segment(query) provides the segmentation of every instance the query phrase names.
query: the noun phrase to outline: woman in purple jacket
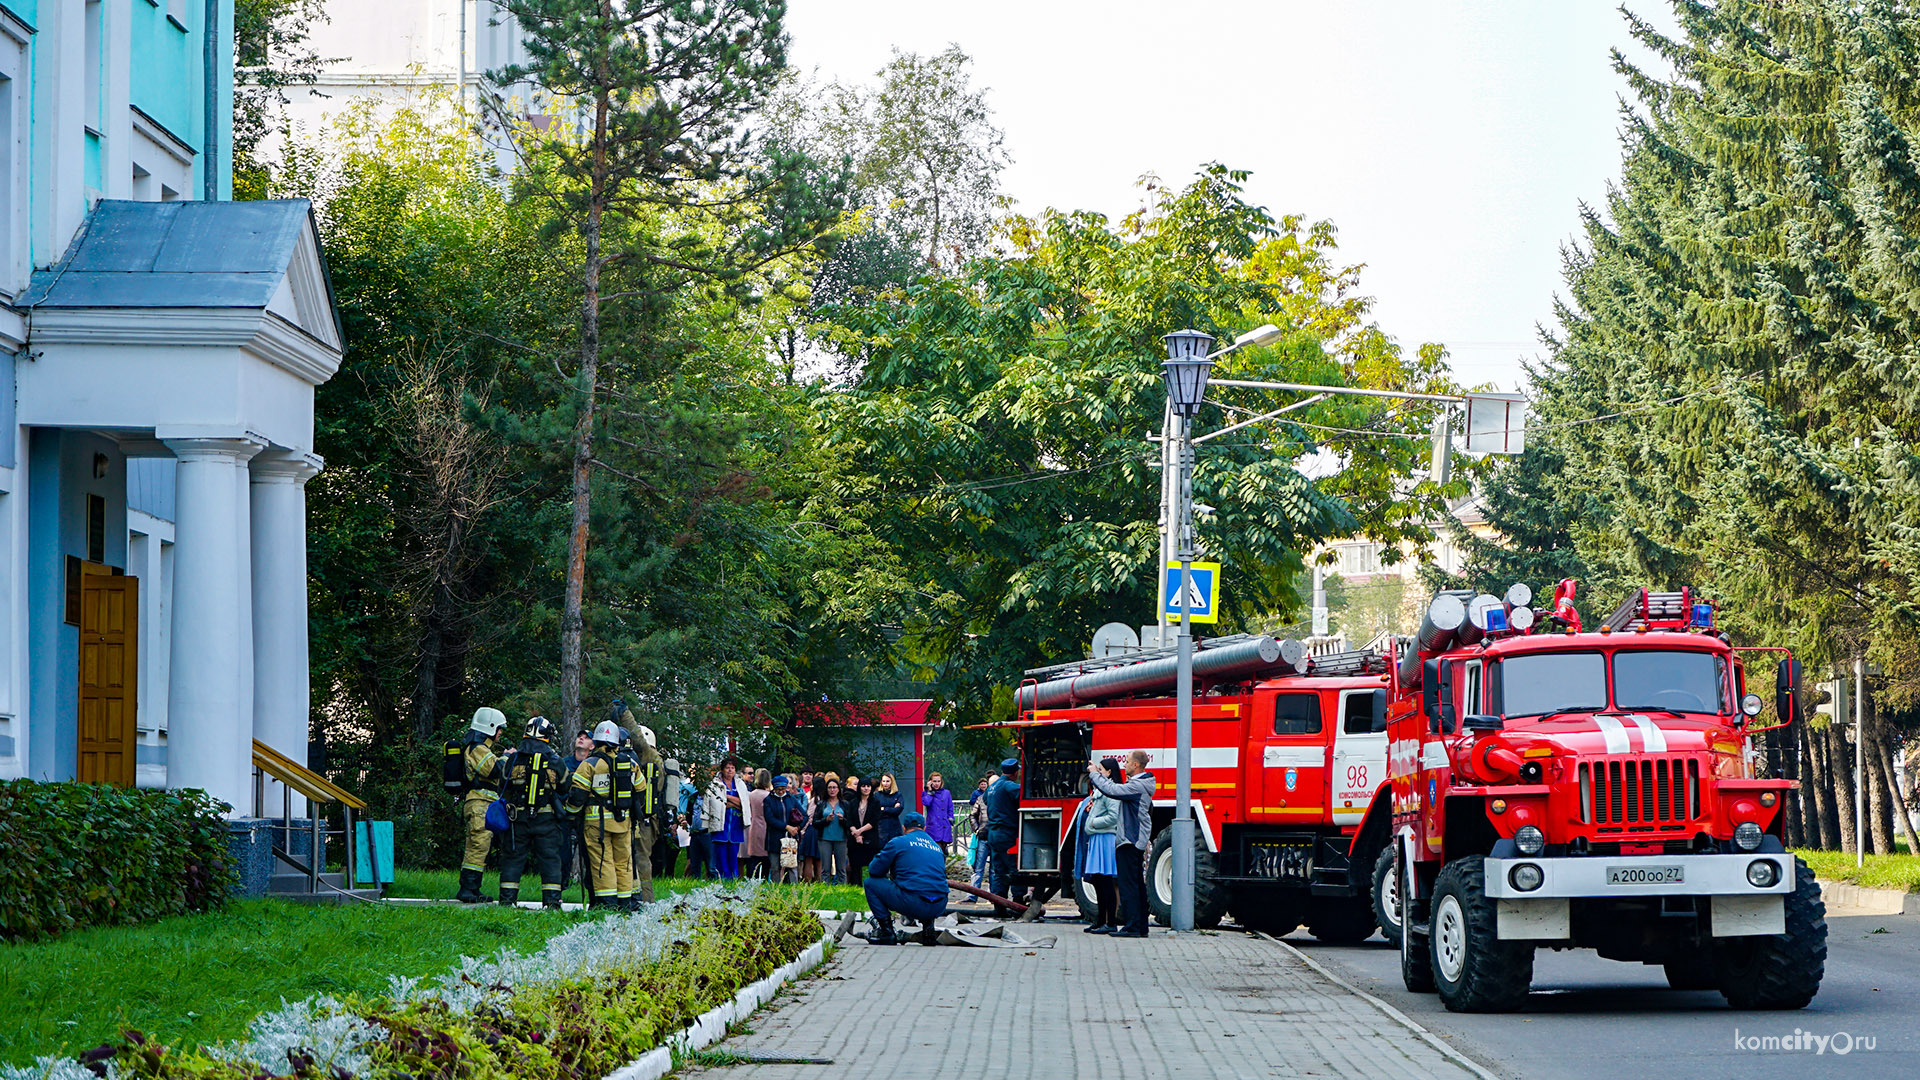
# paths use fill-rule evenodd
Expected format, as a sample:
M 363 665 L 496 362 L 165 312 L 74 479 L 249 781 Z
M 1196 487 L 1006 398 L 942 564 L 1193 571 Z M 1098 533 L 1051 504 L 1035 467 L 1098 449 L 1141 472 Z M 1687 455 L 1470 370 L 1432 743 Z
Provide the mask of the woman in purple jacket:
M 943 776 L 936 771 L 928 776 L 927 787 L 919 800 L 926 819 L 926 831 L 929 837 L 939 843 L 944 853 L 950 856 L 953 839 L 953 794 L 945 788 Z

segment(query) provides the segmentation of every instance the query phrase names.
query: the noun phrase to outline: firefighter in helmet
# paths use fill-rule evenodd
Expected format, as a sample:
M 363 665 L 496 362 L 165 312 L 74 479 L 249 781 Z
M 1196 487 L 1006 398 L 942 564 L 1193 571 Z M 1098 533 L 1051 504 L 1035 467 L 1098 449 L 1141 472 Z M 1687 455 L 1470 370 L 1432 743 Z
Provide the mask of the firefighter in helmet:
M 548 719 L 537 715 L 527 722 L 521 742 L 503 764 L 502 798 L 506 803 L 511 824 L 503 843 L 499 901 L 507 906 L 518 902 L 519 882 L 530 857 L 542 879 L 542 904 L 546 909 L 561 909 L 561 846 L 565 835 L 557 810 L 566 775 L 562 756 L 551 743 L 558 731 Z
M 657 748 L 656 736 L 652 729 L 638 722 L 622 700 L 614 699 L 609 716 L 631 737 L 627 745 L 633 759 L 632 855 L 631 862 L 638 898 L 645 902 L 653 902 L 653 857 L 656 843 L 664 828 L 665 786 L 665 761 Z
M 574 769 L 567 793 L 568 808 L 582 812 L 582 833 L 592 872 L 591 905 L 633 911 L 632 888 L 631 841 L 633 789 L 631 767 L 623 768 L 617 757 L 622 733 L 614 721 L 603 721 L 593 730 L 594 751 Z
M 493 835 L 486 825 L 487 808 L 498 796 L 501 762 L 495 746 L 499 735 L 506 724 L 506 717 L 499 709 L 482 706 L 474 711 L 462 755 L 465 779 L 464 791 L 461 797 L 461 810 L 465 839 L 457 901 L 464 903 L 484 903 L 486 899 L 481 890 L 487 858 Z

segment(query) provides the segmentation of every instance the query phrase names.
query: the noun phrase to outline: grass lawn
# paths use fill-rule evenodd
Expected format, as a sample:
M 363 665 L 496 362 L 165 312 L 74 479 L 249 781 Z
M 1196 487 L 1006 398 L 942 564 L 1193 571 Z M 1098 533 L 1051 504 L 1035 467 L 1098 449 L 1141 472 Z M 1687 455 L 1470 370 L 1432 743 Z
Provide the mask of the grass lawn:
M 1805 859 L 1818 878 L 1842 881 L 1866 887 L 1920 892 L 1920 856 L 1903 851 L 1897 854 L 1867 856 L 1864 868 L 1856 867 L 1856 855 L 1848 852 L 1796 849 L 1795 853 Z
M 459 889 L 458 871 L 416 870 L 396 869 L 394 882 L 387 892 L 390 897 L 409 897 L 452 898 Z M 773 888 L 798 890 L 803 893 L 803 903 L 810 908 L 840 911 L 854 910 L 865 911 L 867 907 L 862 889 L 851 886 L 805 885 L 778 885 Z M 654 881 L 656 899 L 688 891 L 714 882 L 683 878 L 667 878 Z M 520 895 L 521 900 L 537 900 L 541 894 L 537 876 L 530 875 L 522 881 Z M 497 897 L 497 871 L 487 871 L 482 893 L 490 897 Z M 570 903 L 583 901 L 581 886 L 577 883 L 565 890 L 562 898 Z
M 427 976 L 451 969 L 462 955 L 490 955 L 506 945 L 529 952 L 581 916 L 487 909 L 353 905 L 308 907 L 273 899 L 237 903 L 224 912 L 176 917 L 142 925 L 84 929 L 46 942 L 0 945 L 0 1063 L 27 1064 L 36 1055 L 80 1052 L 104 1042 L 123 1024 L 171 1041 L 221 1042 L 242 1036 L 255 1015 L 280 1003 L 322 993 L 363 996 L 384 993 L 389 975 Z

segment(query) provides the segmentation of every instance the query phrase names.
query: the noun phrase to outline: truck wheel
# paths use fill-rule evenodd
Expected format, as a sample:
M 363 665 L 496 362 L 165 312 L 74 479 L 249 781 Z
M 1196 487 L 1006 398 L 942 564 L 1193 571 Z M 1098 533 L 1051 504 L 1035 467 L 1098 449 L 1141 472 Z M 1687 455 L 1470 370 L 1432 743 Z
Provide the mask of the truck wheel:
M 1214 854 L 1206 849 L 1199 823 L 1194 824 L 1194 922 L 1197 929 L 1215 929 L 1226 914 L 1227 892 L 1217 881 L 1217 866 Z M 1146 871 L 1149 908 L 1153 917 L 1161 925 L 1170 927 L 1172 920 L 1172 830 L 1169 826 L 1155 837 L 1149 853 Z
M 1399 908 L 1398 876 L 1395 871 L 1395 849 L 1391 846 L 1382 850 L 1373 867 L 1370 897 L 1376 921 L 1384 938 L 1397 948 L 1401 942 L 1401 916 Z
M 1534 950 L 1531 943 L 1502 941 L 1497 938 L 1495 904 L 1485 893 L 1483 856 L 1471 856 L 1448 863 L 1437 877 L 1431 911 L 1429 936 L 1435 987 L 1449 1012 L 1503 1012 L 1516 1010 L 1525 1003 L 1531 980 Z
M 1401 940 L 1401 967 L 1404 985 L 1409 992 L 1430 993 L 1435 989 L 1429 936 L 1416 931 L 1403 915 L 1403 926 Z M 1404 899 L 1413 895 L 1410 886 L 1411 869 L 1401 865 L 1401 860 L 1395 857 L 1395 872 L 1398 896 L 1403 899 L 1402 910 L 1405 911 Z
M 1233 920 L 1244 929 L 1282 938 L 1297 929 L 1304 920 L 1303 897 L 1292 890 L 1261 888 L 1237 890 L 1232 900 L 1230 910 Z
M 1324 942 L 1346 944 L 1357 943 L 1371 936 L 1376 927 L 1375 915 L 1369 898 L 1365 896 L 1353 897 L 1320 897 L 1313 900 L 1309 909 L 1307 924 L 1312 937 Z
M 1796 858 L 1796 889 L 1784 897 L 1786 934 L 1721 938 L 1715 940 L 1714 965 L 1720 991 L 1732 1008 L 1761 1010 L 1798 1009 L 1807 1005 L 1817 992 L 1824 973 L 1827 945 L 1825 909 L 1815 877 L 1804 861 Z

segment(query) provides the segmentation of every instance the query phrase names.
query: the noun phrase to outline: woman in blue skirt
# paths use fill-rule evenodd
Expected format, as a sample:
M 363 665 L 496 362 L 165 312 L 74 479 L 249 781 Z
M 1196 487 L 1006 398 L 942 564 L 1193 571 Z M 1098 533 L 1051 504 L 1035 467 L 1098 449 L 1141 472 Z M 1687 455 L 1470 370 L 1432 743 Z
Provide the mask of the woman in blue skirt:
M 748 805 L 750 792 L 745 780 L 738 776 L 738 763 L 731 758 L 722 763 L 720 775 L 715 781 L 725 805 L 724 824 L 711 834 L 712 860 L 719 878 L 730 880 L 739 878 L 739 850 L 746 837 L 743 809 Z
M 1097 903 L 1097 917 L 1083 932 L 1110 935 L 1117 927 L 1118 895 L 1115 850 L 1119 825 L 1119 806 L 1096 788 L 1082 804 L 1078 867 L 1079 875 L 1093 889 Z M 1101 761 L 1100 766 L 1116 784 L 1125 782 L 1118 759 L 1108 758 Z

